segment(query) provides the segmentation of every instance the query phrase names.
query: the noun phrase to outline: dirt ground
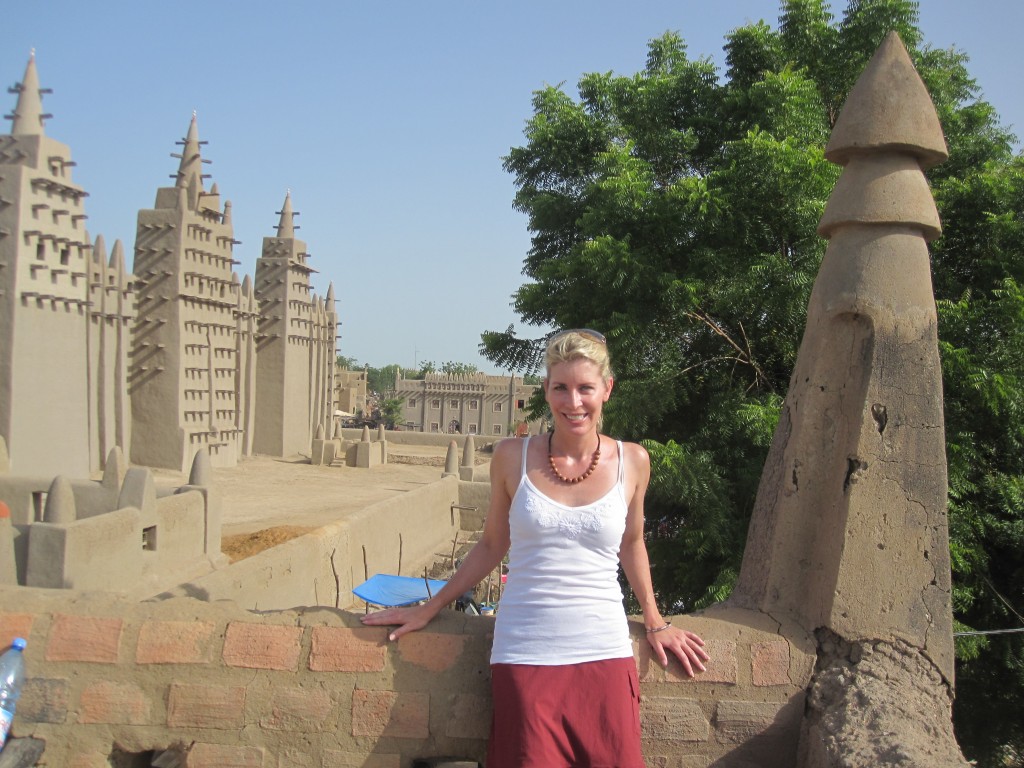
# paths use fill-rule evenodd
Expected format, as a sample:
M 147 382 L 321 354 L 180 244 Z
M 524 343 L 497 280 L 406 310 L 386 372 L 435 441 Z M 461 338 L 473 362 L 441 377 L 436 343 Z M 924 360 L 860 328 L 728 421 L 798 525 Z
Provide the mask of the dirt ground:
M 260 456 L 243 458 L 234 468 L 213 468 L 214 486 L 222 499 L 222 549 L 233 562 L 328 524 L 368 505 L 422 486 L 440 479 L 447 448 L 434 446 L 389 445 L 389 463 L 368 469 L 359 469 L 338 464 L 328 467 L 311 465 L 305 456 L 278 458 Z M 179 485 L 187 481 L 187 475 L 154 469 L 155 480 L 159 486 Z

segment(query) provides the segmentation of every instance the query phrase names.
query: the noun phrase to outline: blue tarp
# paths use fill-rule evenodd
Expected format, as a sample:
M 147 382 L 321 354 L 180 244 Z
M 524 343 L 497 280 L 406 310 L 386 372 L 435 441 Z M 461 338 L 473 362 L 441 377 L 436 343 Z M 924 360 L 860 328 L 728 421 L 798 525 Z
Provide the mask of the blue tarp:
M 430 595 L 427 590 L 427 583 L 423 578 L 381 574 L 376 574 L 352 590 L 356 596 L 369 603 L 381 606 L 391 607 L 408 605 L 426 600 L 432 595 L 437 593 L 447 582 L 439 580 L 429 580 Z

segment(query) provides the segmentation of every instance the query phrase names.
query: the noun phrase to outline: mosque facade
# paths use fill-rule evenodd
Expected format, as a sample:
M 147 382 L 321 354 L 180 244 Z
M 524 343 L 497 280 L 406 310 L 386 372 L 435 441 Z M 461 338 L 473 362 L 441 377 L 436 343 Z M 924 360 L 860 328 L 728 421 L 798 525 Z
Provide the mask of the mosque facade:
M 158 189 L 153 207 L 138 212 L 133 272 L 126 268 L 123 244 L 115 242 L 108 256 L 103 236 L 91 240 L 86 227 L 85 190 L 73 181 L 70 147 L 46 136 L 41 89 L 33 55 L 19 85 L 10 134 L 0 136 L 0 436 L 6 440 L 12 472 L 83 477 L 100 470 L 111 449 L 117 446 L 137 464 L 186 471 L 198 450 L 205 449 L 213 466 L 231 466 L 246 454 L 290 455 L 308 449 L 318 426 L 332 423 L 337 316 L 332 285 L 323 298 L 312 292 L 306 244 L 295 238 L 291 194 L 286 195 L 275 237 L 265 237 L 254 280 L 237 276 L 230 200 L 222 200 L 216 183 L 207 190 L 196 118 L 192 117 L 172 185 Z

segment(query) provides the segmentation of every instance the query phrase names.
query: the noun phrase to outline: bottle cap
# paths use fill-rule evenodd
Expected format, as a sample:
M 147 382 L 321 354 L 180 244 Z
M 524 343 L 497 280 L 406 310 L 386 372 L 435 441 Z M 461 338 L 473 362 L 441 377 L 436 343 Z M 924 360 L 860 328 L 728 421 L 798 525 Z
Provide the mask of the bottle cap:
M 27 644 L 24 638 L 17 637 L 13 639 L 11 647 L 19 651 L 23 651 Z

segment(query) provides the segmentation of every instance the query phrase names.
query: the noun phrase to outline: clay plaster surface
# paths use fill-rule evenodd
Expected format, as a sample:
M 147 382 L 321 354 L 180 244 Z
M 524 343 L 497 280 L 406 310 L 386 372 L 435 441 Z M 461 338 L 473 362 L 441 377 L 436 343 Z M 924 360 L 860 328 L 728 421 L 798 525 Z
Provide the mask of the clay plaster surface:
M 365 469 L 341 466 L 316 466 L 308 464 L 305 456 L 295 456 L 283 459 L 263 456 L 243 457 L 235 467 L 213 467 L 213 484 L 222 495 L 223 505 L 222 531 L 224 536 L 248 533 L 279 525 L 322 527 L 374 503 L 419 488 L 440 478 L 442 467 L 398 461 L 443 460 L 445 447 L 403 445 L 392 451 L 393 463 Z M 168 470 L 153 470 L 158 486 L 170 486 L 187 482 L 187 474 Z

